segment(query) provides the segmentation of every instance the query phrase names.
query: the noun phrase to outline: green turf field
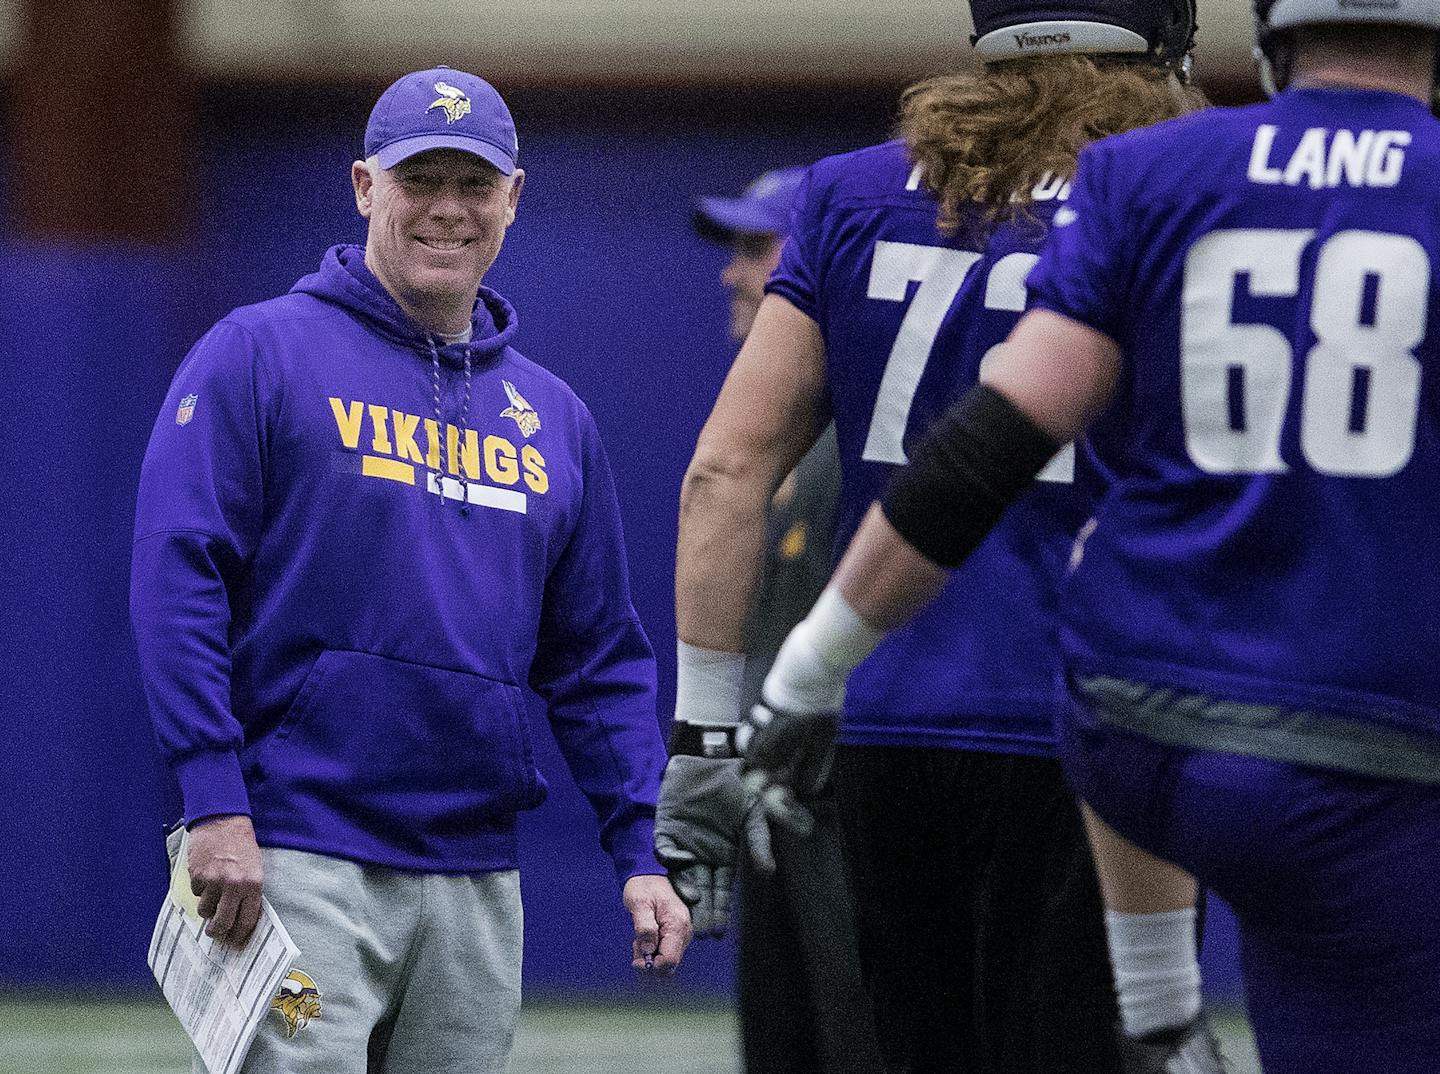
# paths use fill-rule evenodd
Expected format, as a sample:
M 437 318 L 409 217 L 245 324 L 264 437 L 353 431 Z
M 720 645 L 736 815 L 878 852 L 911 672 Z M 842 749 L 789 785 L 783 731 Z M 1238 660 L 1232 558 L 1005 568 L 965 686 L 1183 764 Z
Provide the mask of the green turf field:
M 531 1002 L 523 1014 L 511 1070 L 515 1074 L 737 1074 L 739 1066 L 734 1016 L 729 1008 L 721 1005 L 676 1007 Z M 139 1002 L 37 1001 L 0 999 L 0 1074 L 185 1074 L 188 1070 L 188 1045 L 168 1010 L 162 1004 Z M 1235 1074 L 1258 1074 L 1244 1021 L 1227 1017 L 1221 1023 Z

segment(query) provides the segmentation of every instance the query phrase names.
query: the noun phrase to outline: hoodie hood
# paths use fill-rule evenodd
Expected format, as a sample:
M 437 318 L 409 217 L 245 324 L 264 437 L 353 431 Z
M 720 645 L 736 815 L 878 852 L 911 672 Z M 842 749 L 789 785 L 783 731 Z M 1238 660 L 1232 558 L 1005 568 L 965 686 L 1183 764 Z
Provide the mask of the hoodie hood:
M 442 363 L 458 368 L 470 363 L 485 364 L 497 358 L 518 331 L 518 317 L 513 307 L 502 295 L 482 285 L 472 315 L 472 339 L 467 343 L 444 344 L 409 317 L 365 264 L 362 245 L 336 245 L 327 251 L 318 270 L 298 280 L 290 292 L 308 294 L 343 308 L 364 320 L 378 335 L 413 350 L 427 361 L 435 354 Z

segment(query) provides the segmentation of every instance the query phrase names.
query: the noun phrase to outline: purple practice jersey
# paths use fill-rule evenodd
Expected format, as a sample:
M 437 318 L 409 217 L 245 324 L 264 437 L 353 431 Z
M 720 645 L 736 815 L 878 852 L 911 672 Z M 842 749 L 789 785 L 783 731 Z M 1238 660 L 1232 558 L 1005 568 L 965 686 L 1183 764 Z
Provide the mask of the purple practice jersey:
M 1089 434 L 1111 482 L 1062 600 L 1064 643 L 1071 668 L 1264 705 L 1325 713 L 1406 734 L 1440 734 L 1440 513 L 1440 360 L 1433 273 L 1440 255 L 1440 126 L 1417 100 L 1378 91 L 1296 89 L 1257 107 L 1211 111 L 1095 144 L 1082 156 L 1074 192 L 1030 281 L 1035 304 L 1096 328 L 1118 342 L 1125 360 L 1114 403 Z
M 936 228 L 937 205 L 898 140 L 814 164 L 798 197 L 792 232 L 769 288 L 817 322 L 825 343 L 828 387 L 838 434 L 843 486 L 837 515 L 837 548 L 847 544 L 868 507 L 881 496 L 896 467 L 907 462 L 907 449 L 957 397 L 976 382 L 982 360 L 1012 329 L 1027 301 L 1025 282 L 1056 206 L 1069 192 L 1061 180 L 1039 185 L 1031 220 L 999 228 L 985 241 L 942 235 Z M 1068 447 L 956 575 L 937 602 L 911 624 L 894 632 L 848 681 L 843 741 L 861 744 L 947 747 L 1043 755 L 1053 754 L 1052 718 L 1059 663 L 1054 590 L 1087 506 L 1073 485 L 1074 452 Z

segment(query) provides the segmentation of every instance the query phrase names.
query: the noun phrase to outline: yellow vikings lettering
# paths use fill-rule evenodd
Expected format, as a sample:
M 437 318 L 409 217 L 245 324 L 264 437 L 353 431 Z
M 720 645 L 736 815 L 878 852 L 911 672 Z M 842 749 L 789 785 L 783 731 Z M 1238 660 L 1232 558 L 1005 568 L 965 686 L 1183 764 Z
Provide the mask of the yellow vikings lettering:
M 466 498 L 472 503 L 525 513 L 525 494 L 520 491 L 498 491 L 493 486 L 512 487 L 522 482 L 533 494 L 547 494 L 550 486 L 544 455 L 532 444 L 517 445 L 505 436 L 490 433 L 482 438 L 478 430 L 440 423 L 436 419 L 413 415 L 377 404 L 331 397 L 327 398 L 343 448 L 359 451 L 366 419 L 370 425 L 369 452 L 361 455 L 361 475 L 421 486 L 450 498 Z M 474 485 L 483 478 L 494 485 Z
M 484 458 L 486 473 L 494 480 L 507 486 L 516 484 L 519 479 L 519 469 L 516 450 L 513 444 L 501 437 L 494 435 L 487 435 L 484 440 Z
M 447 423 L 447 449 L 449 462 L 448 467 L 450 473 L 459 476 L 462 470 L 467 480 L 479 480 L 480 474 L 478 436 L 475 430 L 469 429 L 464 430 L 464 449 L 459 448 L 460 432 L 458 428 Z
M 363 418 L 364 405 L 359 401 L 352 401 L 347 408 L 342 408 L 341 400 L 331 397 L 329 401 L 339 429 L 342 443 L 347 449 L 357 449 Z
M 415 416 L 392 410 L 394 426 L 394 437 L 398 455 L 418 464 L 424 465 L 425 461 L 415 441 L 415 433 L 421 419 Z
M 428 468 L 438 471 L 440 467 L 440 439 L 438 423 L 435 419 L 425 418 L 424 423 L 427 440 L 427 448 L 425 464 Z
M 388 408 L 371 404 L 367 407 L 371 417 L 373 429 L 372 449 L 377 453 L 386 455 L 391 454 L 392 450 L 388 436 L 387 422 L 389 414 Z
M 548 475 L 545 470 L 545 459 L 533 445 L 526 444 L 523 448 L 521 454 L 521 459 L 525 469 L 525 481 L 528 487 L 537 494 L 544 494 L 548 491 L 549 483 Z

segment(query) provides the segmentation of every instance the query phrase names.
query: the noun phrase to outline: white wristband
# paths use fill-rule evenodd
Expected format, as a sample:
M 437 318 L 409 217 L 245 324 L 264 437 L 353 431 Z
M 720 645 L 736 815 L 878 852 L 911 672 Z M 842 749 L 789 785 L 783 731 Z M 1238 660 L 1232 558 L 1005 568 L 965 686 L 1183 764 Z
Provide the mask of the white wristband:
M 838 712 L 843 705 L 845 683 L 851 671 L 873 651 L 885 635 L 868 626 L 832 585 L 827 587 L 808 616 L 790 632 L 764 683 L 763 694 L 765 701 L 787 711 L 801 713 Z
M 815 647 L 820 657 L 844 677 L 869 656 L 886 635 L 869 626 L 841 595 L 837 586 L 833 582 L 827 586 L 806 618 L 812 629 Z
M 713 726 L 734 726 L 739 722 L 743 687 L 745 654 L 712 650 L 690 645 L 677 639 L 677 683 L 675 719 L 686 723 Z

